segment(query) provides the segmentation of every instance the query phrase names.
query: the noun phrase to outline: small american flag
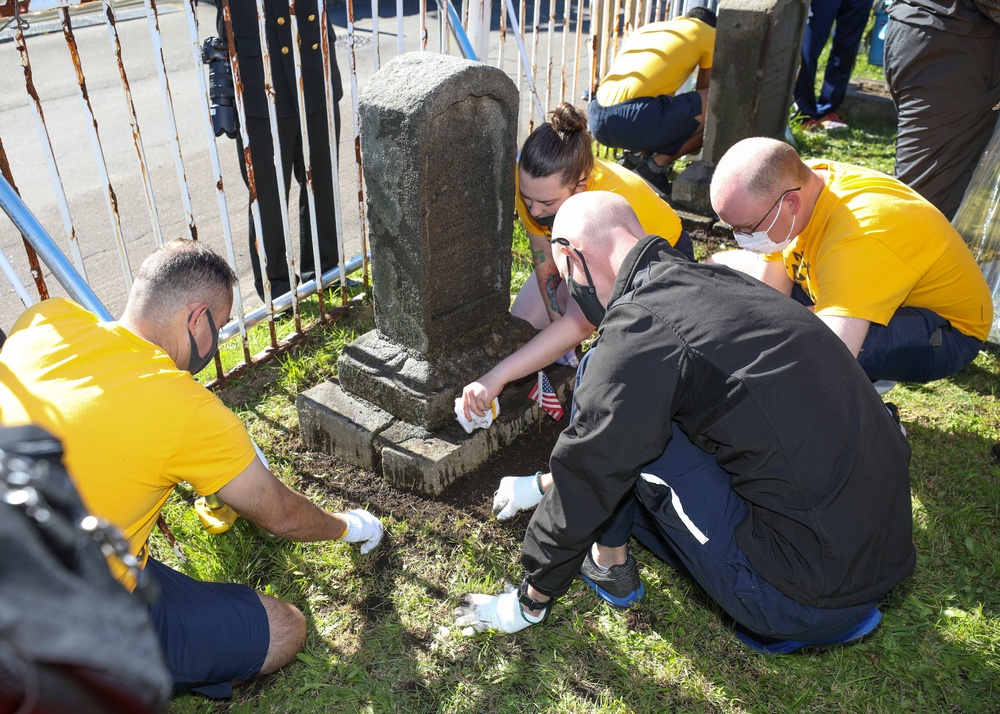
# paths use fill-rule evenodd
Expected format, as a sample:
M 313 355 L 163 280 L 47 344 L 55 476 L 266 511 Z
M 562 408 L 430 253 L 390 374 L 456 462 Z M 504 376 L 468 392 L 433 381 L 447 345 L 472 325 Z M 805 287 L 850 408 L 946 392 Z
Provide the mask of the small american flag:
M 529 395 L 529 399 L 533 400 L 553 418 L 557 421 L 561 420 L 564 414 L 564 410 L 549 380 L 542 370 L 537 373 L 537 380 Z

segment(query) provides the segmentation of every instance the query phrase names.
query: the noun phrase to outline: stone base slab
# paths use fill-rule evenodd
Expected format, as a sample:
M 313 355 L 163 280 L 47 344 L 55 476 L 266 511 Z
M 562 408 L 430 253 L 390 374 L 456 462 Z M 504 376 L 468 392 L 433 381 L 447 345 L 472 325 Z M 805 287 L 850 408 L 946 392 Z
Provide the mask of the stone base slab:
M 536 331 L 530 324 L 505 313 L 495 324 L 463 339 L 456 338 L 448 350 L 430 355 L 416 354 L 391 341 L 376 330 L 365 334 L 345 346 L 338 363 L 339 380 L 346 391 L 408 422 L 433 430 L 446 426 L 454 420 L 453 403 L 465 385 L 486 372 L 506 356 L 514 352 L 535 336 Z
M 394 417 L 382 409 L 348 392 L 335 380 L 327 381 L 298 395 L 296 402 L 302 440 L 308 448 L 329 453 L 346 462 L 364 469 L 381 472 L 389 483 L 400 489 L 436 496 L 452 483 L 483 465 L 490 457 L 513 442 L 541 419 L 552 418 L 526 398 L 533 383 L 528 379 L 509 385 L 500 396 L 501 413 L 491 427 L 466 434 L 456 421 L 434 432 Z M 547 368 L 546 372 L 566 411 L 560 424 L 565 427 L 568 423 L 575 369 L 561 366 Z
M 703 216 L 714 216 L 710 198 L 710 186 L 712 177 L 714 173 L 714 167 L 703 161 L 695 161 L 688 165 L 673 183 L 672 190 L 671 203 L 681 208 Z

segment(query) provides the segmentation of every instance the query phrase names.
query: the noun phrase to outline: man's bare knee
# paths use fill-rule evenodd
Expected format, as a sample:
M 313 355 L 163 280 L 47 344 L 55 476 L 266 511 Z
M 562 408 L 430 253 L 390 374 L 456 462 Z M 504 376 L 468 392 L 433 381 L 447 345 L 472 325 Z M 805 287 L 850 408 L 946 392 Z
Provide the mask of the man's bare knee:
M 268 651 L 259 674 L 269 674 L 289 663 L 304 649 L 306 633 L 306 621 L 304 615 L 293 605 L 277 598 L 258 593 L 259 598 L 267 613 L 270 635 Z

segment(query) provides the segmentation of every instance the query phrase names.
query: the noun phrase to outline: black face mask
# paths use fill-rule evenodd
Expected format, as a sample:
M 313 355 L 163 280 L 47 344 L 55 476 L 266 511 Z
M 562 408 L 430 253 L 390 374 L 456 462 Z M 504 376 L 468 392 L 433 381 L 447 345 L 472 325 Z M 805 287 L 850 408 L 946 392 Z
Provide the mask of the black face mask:
M 571 248 L 575 251 L 583 266 L 587 280 L 587 285 L 583 285 L 574 280 L 571 273 L 567 277 L 567 286 L 569 294 L 576 301 L 584 316 L 592 325 L 599 326 L 606 314 L 606 308 L 597 295 L 587 264 L 582 252 L 570 245 L 565 238 L 556 238 L 550 241 L 554 244 L 560 244 Z
M 210 310 L 206 310 L 208 321 L 212 336 L 212 344 L 205 356 L 199 355 L 197 344 L 194 336 L 189 327 L 188 330 L 191 353 L 189 360 L 188 370 L 192 375 L 196 375 L 208 365 L 214 356 L 218 348 L 218 340 L 219 334 L 215 324 Z M 189 314 L 189 322 L 194 313 Z
M 551 228 L 553 226 L 555 218 L 555 214 L 551 214 L 553 215 L 538 217 L 533 217 L 536 223 L 543 227 L 547 228 Z

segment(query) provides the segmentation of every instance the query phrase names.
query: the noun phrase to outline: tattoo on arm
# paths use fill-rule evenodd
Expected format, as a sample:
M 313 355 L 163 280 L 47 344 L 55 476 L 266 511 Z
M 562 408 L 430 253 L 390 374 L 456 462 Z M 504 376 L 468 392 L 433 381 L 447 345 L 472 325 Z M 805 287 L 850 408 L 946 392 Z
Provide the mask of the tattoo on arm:
M 538 265 L 546 262 L 546 256 L 544 250 L 532 250 L 532 259 L 534 264 Z
M 552 312 L 558 314 L 563 314 L 559 311 L 557 296 L 559 286 L 563 280 L 557 273 L 547 279 L 545 285 L 545 293 L 549 303 L 549 307 Z

